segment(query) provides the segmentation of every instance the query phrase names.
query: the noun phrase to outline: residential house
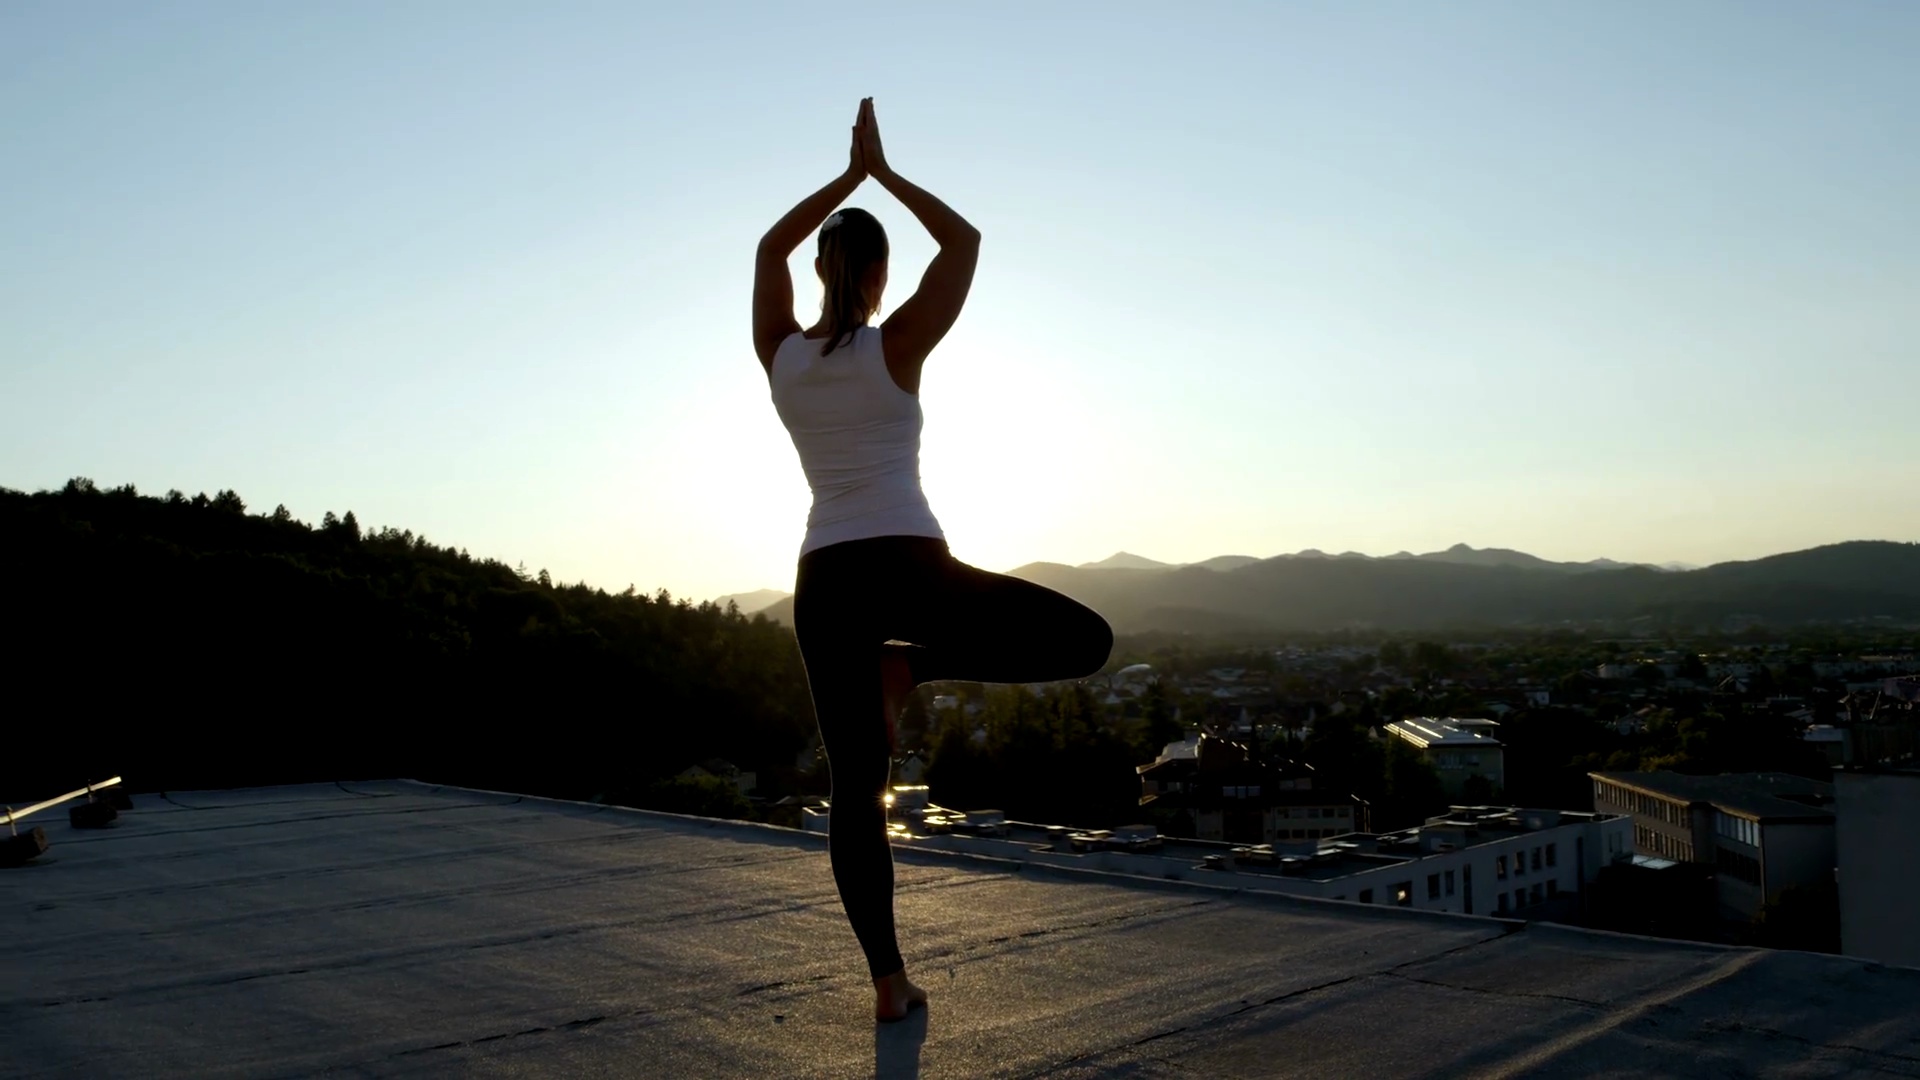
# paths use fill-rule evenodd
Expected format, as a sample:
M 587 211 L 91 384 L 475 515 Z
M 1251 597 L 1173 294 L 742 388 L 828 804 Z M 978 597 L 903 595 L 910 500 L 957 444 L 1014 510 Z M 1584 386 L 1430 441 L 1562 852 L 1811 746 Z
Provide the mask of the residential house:
M 1239 843 L 1311 842 L 1355 830 L 1357 805 L 1349 795 L 1314 788 L 1312 767 L 1290 761 L 1272 762 L 1255 760 L 1245 745 L 1202 732 L 1197 737 L 1168 745 L 1154 762 L 1136 768 L 1142 784 L 1141 806 L 1185 811 L 1192 819 L 1196 838 Z
M 1439 774 L 1445 793 L 1453 799 L 1465 795 L 1467 782 L 1475 776 L 1485 779 L 1496 793 L 1504 788 L 1504 747 L 1494 735 L 1498 722 L 1488 719 L 1413 717 L 1386 724 L 1386 731 L 1420 749 Z

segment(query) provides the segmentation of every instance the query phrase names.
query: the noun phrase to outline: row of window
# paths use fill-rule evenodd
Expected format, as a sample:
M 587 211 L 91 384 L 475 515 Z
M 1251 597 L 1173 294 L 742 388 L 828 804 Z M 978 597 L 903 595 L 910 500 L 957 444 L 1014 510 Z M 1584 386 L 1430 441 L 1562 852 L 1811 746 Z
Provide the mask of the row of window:
M 1272 811 L 1275 817 L 1286 818 L 1325 819 L 1346 819 L 1351 817 L 1351 808 L 1293 807 L 1295 808 L 1276 808 Z
M 1532 905 L 1538 905 L 1558 895 L 1558 882 L 1550 880 L 1543 885 L 1535 884 L 1530 889 L 1515 889 L 1511 895 L 1511 903 L 1506 892 L 1497 893 L 1497 913 L 1503 914 Z
M 1513 890 L 1511 894 L 1503 890 L 1496 893 L 1497 911 L 1501 913 L 1536 905 L 1558 896 L 1560 889 L 1558 880 L 1550 879 L 1544 882 Z M 1439 873 L 1429 874 L 1426 879 L 1426 897 L 1429 902 L 1437 902 L 1455 897 L 1457 892 L 1456 874 L 1453 869 Z M 1386 892 L 1390 902 L 1397 906 L 1411 906 L 1413 894 L 1413 881 L 1397 883 L 1387 888 Z M 1370 904 L 1374 903 L 1375 889 L 1369 888 L 1358 891 L 1357 898 L 1359 903 Z M 1467 897 L 1466 911 L 1473 911 L 1471 897 Z M 1466 877 L 1467 885 L 1472 884 L 1470 871 Z M 1346 900 L 1345 895 L 1333 899 Z
M 1559 884 L 1555 879 L 1515 890 L 1510 894 L 1503 890 L 1496 895 L 1497 913 L 1504 914 L 1531 906 L 1537 906 L 1559 895 Z M 1439 900 L 1443 879 L 1445 884 L 1445 896 L 1454 896 L 1454 871 L 1447 871 L 1442 875 L 1428 875 L 1428 900 Z M 1412 899 L 1412 882 L 1401 882 L 1388 887 L 1387 892 L 1394 906 L 1410 906 Z M 1375 889 L 1361 889 L 1358 894 L 1358 903 L 1369 904 L 1374 902 Z M 1343 895 L 1335 899 L 1345 900 Z
M 1635 844 L 1642 852 L 1677 861 L 1693 861 L 1694 851 L 1691 842 L 1674 837 L 1648 826 L 1635 824 Z
M 1449 898 L 1454 896 L 1456 891 L 1455 880 L 1455 871 L 1447 870 L 1442 873 L 1428 874 L 1427 879 L 1427 900 L 1441 900 L 1443 880 L 1444 880 L 1444 895 Z
M 1756 886 L 1761 884 L 1761 864 L 1751 856 L 1716 845 L 1716 866 L 1719 871 L 1728 875 Z
M 1549 868 L 1557 866 L 1557 844 L 1548 842 L 1544 847 L 1536 846 L 1531 849 L 1530 865 L 1533 872 L 1541 872 L 1543 865 Z M 1529 859 L 1529 852 L 1524 849 L 1512 853 L 1512 872 L 1514 876 L 1524 876 L 1528 873 Z M 1496 857 L 1495 865 L 1496 879 L 1505 881 L 1509 875 L 1509 857 L 1505 853 Z
M 1600 780 L 1594 780 L 1594 793 L 1596 809 L 1603 803 L 1621 807 L 1628 813 L 1676 825 L 1686 825 L 1689 821 L 1689 804 L 1646 794 Z
M 1721 835 L 1755 847 L 1760 845 L 1759 822 L 1716 811 L 1716 832 Z

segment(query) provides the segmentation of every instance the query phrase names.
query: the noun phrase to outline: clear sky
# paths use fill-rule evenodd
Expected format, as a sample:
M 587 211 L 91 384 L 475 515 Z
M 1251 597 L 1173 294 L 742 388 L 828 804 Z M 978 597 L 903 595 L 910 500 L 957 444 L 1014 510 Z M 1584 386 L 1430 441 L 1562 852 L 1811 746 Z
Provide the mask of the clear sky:
M 1920 4 L 1767 2 L 709 4 L 412 2 L 77 4 L 14 1 L 0 13 L 0 485 L 32 491 L 79 475 L 152 493 L 227 489 L 314 523 L 330 508 L 574 581 L 696 596 L 790 584 L 809 495 L 749 344 L 751 248 L 772 220 L 842 167 L 858 98 L 873 95 L 893 165 L 968 216 L 985 235 L 972 301 L 925 371 L 923 480 L 958 557 L 995 569 L 1130 551 L 1173 562 L 1226 554 L 1508 546 L 1552 558 L 1717 562 L 1855 538 L 1920 539 Z M 892 304 L 904 298 L 932 250 L 907 212 L 872 183 L 852 200 L 877 212 L 893 236 Z M 819 296 L 802 248 L 801 316 Z

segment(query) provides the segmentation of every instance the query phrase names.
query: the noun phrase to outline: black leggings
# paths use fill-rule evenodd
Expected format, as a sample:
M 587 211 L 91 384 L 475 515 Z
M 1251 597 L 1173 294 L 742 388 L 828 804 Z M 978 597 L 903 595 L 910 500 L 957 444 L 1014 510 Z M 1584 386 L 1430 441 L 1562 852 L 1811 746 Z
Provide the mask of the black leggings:
M 890 536 L 839 543 L 811 551 L 799 560 L 794 603 L 796 631 L 831 772 L 830 853 L 833 874 L 847 914 L 875 979 L 903 969 L 896 937 L 893 908 L 893 871 L 883 800 L 890 773 L 892 747 L 883 707 L 882 656 L 888 640 L 904 641 L 914 684 L 943 680 L 1012 683 L 1045 682 L 1091 676 L 1109 659 L 1113 638 L 1107 621 L 1086 606 L 1033 583 L 971 567 L 953 558 L 943 540 Z

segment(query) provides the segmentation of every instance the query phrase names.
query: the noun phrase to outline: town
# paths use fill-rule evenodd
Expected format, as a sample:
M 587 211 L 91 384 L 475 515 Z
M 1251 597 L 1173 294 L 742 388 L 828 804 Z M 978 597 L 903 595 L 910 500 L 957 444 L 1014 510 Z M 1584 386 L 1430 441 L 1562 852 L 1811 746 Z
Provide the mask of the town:
M 1842 638 L 1684 643 L 1551 636 L 1491 642 L 1322 642 L 1261 648 L 1147 646 L 1118 650 L 1112 671 L 1080 683 L 1033 687 L 931 686 L 906 710 L 890 803 L 895 843 L 977 852 L 1020 861 L 1342 901 L 1549 921 L 1692 940 L 1838 952 L 1896 963 L 1920 963 L 1900 884 L 1920 854 L 1909 823 L 1920 819 L 1920 666 L 1899 632 Z M 824 831 L 828 802 L 817 793 L 748 800 L 766 820 Z M 687 773 L 754 792 L 759 781 L 717 762 Z M 817 744 L 796 765 L 817 780 L 822 764 Z

